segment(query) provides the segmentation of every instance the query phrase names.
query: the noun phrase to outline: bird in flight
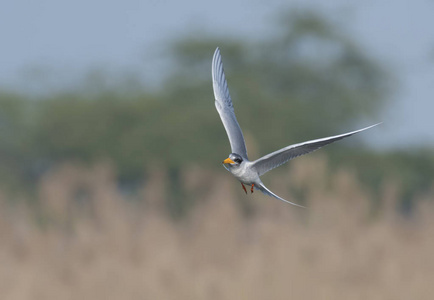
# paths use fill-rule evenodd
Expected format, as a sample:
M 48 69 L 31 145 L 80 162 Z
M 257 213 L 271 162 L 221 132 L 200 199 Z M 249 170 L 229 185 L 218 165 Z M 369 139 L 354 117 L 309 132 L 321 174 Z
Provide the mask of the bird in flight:
M 224 167 L 241 182 L 242 187 L 247 195 L 247 191 L 244 185 L 248 185 L 252 194 L 254 188 L 258 189 L 265 194 L 295 206 L 304 207 L 300 205 L 286 200 L 271 192 L 260 180 L 260 176 L 294 158 L 314 151 L 324 146 L 373 127 L 382 123 L 380 123 L 361 129 L 347 133 L 329 137 L 308 141 L 288 146 L 264 156 L 254 161 L 248 159 L 246 147 L 242 131 L 237 121 L 224 72 L 222 60 L 219 48 L 215 50 L 212 62 L 212 74 L 213 88 L 215 99 L 215 105 L 223 124 L 229 139 L 232 154 L 222 162 Z

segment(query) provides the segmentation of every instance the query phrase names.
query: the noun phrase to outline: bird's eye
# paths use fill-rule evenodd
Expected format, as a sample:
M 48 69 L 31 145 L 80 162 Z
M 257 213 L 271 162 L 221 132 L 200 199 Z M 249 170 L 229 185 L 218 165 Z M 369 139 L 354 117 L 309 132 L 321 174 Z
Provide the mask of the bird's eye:
M 238 158 L 234 159 L 234 161 L 238 164 L 242 163 L 240 162 L 242 161 Z

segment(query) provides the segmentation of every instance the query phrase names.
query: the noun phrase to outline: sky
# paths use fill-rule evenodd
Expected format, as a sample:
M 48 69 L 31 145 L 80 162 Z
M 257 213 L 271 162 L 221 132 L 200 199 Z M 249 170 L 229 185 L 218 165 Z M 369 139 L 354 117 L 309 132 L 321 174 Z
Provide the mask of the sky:
M 328 1 L 276 0 L 263 1 L 255 0 L 186 1 L 172 0 L 77 0 L 73 1 L 59 0 L 14 0 L 2 5 L 0 16 L 1 55 L 0 60 L 0 88 L 32 92 L 53 91 L 74 86 L 89 70 L 101 68 L 105 70 L 140 70 L 146 84 L 163 73 L 164 66 L 152 60 L 163 45 L 172 39 L 190 32 L 208 32 L 222 36 L 240 36 L 256 39 L 272 34 L 273 24 L 277 12 L 283 9 L 313 8 L 320 11 L 343 26 L 368 53 L 384 64 L 394 76 L 396 89 L 392 96 L 392 100 L 379 119 L 384 122 L 379 129 L 373 130 L 366 139 L 372 146 L 382 148 L 403 148 L 425 146 L 434 146 L 434 35 L 434 0 L 354 1 L 332 0 Z

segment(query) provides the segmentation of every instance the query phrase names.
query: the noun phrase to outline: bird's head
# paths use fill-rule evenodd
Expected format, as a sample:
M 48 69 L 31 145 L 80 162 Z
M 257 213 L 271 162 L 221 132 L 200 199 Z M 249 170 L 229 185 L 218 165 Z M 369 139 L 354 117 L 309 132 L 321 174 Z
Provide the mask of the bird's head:
M 243 158 L 239 155 L 235 153 L 231 153 L 228 158 L 223 161 L 222 163 L 224 164 L 228 164 L 233 167 L 241 165 L 242 161 L 243 163 Z

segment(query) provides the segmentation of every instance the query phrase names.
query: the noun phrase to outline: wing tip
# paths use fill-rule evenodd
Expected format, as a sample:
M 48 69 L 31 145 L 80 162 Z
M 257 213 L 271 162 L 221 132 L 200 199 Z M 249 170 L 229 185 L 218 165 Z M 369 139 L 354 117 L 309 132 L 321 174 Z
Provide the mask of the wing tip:
M 212 61 L 212 78 L 214 90 L 214 94 L 216 99 L 220 97 L 230 99 L 230 97 L 224 72 L 223 62 L 220 53 L 219 47 L 217 47 L 214 54 Z
M 355 131 L 354 133 L 356 133 L 361 132 L 366 130 L 377 126 L 383 124 L 383 122 L 379 122 L 379 123 L 374 124 L 361 129 Z
M 380 125 L 384 123 L 382 120 L 381 122 L 379 122 L 370 126 L 367 127 L 370 128 Z
M 220 55 L 220 48 L 218 47 L 217 46 L 214 52 L 213 59 L 214 64 L 213 62 L 214 65 L 221 56 Z
M 216 77 L 217 75 L 217 74 L 222 72 L 222 62 L 221 58 L 220 51 L 219 47 L 217 47 L 214 53 L 212 61 L 212 76 L 214 81 L 218 80 L 217 79 Z

